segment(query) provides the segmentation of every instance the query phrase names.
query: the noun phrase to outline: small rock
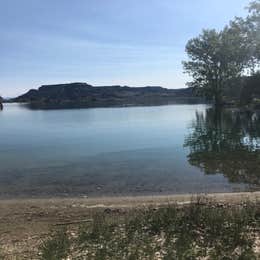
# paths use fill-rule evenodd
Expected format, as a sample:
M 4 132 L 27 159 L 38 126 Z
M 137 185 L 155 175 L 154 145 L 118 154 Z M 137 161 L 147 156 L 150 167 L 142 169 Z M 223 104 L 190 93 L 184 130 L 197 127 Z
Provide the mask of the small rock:
M 108 214 L 112 213 L 112 210 L 110 208 L 106 208 L 104 211 L 104 213 Z

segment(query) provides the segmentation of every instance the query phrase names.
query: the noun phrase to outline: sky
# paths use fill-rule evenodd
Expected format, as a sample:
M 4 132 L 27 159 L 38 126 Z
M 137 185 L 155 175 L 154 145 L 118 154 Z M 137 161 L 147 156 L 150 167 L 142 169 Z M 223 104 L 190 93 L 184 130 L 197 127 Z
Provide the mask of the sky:
M 92 85 L 98 85 L 160 86 L 170 88 L 183 88 L 189 79 L 183 72 L 182 61 L 186 59 L 185 46 L 188 40 L 198 35 L 202 29 L 214 28 L 220 29 L 236 16 L 246 16 L 245 8 L 250 0 L 73 0 L 0 0 L 0 95 L 7 97 L 13 97 L 23 93 L 29 89 L 38 87 L 44 84 L 51 84 L 71 82 L 86 82 Z

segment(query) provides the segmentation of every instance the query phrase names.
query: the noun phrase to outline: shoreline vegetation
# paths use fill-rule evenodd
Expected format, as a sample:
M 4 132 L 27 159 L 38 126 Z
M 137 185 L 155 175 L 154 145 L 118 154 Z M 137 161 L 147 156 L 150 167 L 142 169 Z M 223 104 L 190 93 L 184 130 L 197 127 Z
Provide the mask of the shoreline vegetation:
M 0 201 L 0 254 L 3 259 L 118 259 L 176 259 L 201 259 L 205 257 L 232 259 L 258 259 L 260 252 L 259 213 L 260 191 L 251 193 L 224 193 L 203 195 L 177 195 L 161 196 L 98 198 L 38 199 L 17 199 Z
M 189 40 L 186 46 L 187 60 L 183 62 L 184 71 L 193 79 L 187 85 L 192 87 L 197 94 L 204 97 L 212 102 L 216 107 L 220 107 L 228 103 L 238 106 L 244 106 L 259 109 L 260 105 L 260 42 L 259 38 L 260 32 L 260 0 L 250 2 L 247 8 L 248 13 L 246 17 L 236 17 L 232 20 L 222 30 L 210 29 L 204 29 L 199 36 Z

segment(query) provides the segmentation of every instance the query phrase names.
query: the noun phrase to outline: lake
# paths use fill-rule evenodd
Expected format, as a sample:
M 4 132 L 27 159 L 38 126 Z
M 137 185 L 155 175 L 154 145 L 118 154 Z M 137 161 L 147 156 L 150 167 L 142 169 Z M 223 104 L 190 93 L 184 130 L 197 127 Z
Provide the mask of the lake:
M 13 104 L 5 104 L 4 110 L 0 112 L 0 198 L 30 197 L 107 196 L 136 195 L 157 195 L 191 193 L 224 192 L 260 190 L 260 114 L 256 112 L 243 112 L 236 110 L 227 110 L 217 111 L 207 105 L 176 105 L 148 107 L 103 108 L 62 110 L 30 110 L 25 105 Z

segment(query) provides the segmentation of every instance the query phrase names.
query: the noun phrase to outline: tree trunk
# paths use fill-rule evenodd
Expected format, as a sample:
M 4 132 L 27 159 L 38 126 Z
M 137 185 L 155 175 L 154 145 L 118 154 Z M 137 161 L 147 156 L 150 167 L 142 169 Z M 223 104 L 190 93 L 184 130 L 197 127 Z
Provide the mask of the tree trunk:
M 216 93 L 214 98 L 215 100 L 214 99 L 215 105 L 216 107 L 220 107 L 223 106 L 223 99 L 222 94 L 218 92 L 219 93 Z

